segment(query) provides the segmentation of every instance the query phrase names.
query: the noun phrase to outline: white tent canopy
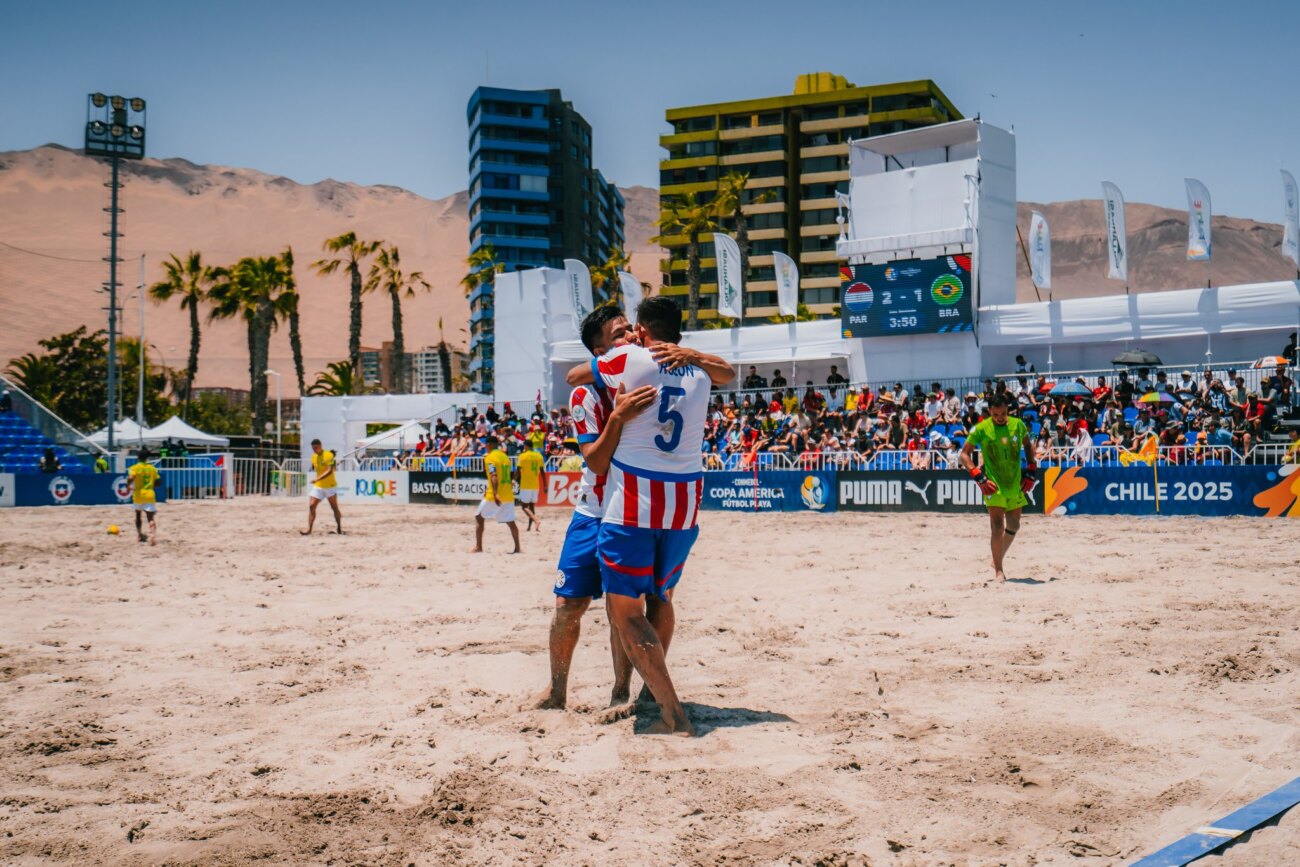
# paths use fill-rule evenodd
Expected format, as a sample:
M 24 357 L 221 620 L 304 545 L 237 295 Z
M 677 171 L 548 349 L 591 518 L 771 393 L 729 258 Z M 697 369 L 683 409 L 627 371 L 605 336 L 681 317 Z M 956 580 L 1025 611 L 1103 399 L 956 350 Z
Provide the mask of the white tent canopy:
M 142 428 L 132 419 L 121 419 L 114 423 L 113 427 L 114 437 L 114 445 L 127 447 L 140 444 L 142 440 Z M 107 427 L 85 438 L 88 443 L 102 448 L 108 446 L 108 436 Z M 146 428 L 143 442 L 149 443 Z
M 191 445 L 216 446 L 229 446 L 228 438 L 205 433 L 191 426 L 178 417 L 174 416 L 167 421 L 155 427 L 142 429 L 133 419 L 122 419 L 114 424 L 114 445 L 128 448 L 141 445 L 155 446 L 169 439 Z M 105 448 L 108 443 L 107 428 L 86 437 L 87 442 Z
M 173 416 L 165 422 L 146 431 L 145 436 L 146 441 L 161 442 L 169 439 L 189 445 L 220 446 L 229 446 L 229 438 L 203 432 L 187 423 L 178 416 Z
M 401 450 L 412 448 L 418 440 L 430 433 L 429 428 L 423 425 L 418 421 L 411 419 L 398 426 L 363 439 L 357 444 L 360 449 L 372 449 L 370 448 Z
M 1075 299 L 1060 301 L 982 307 L 979 318 L 979 339 L 983 346 L 1013 346 L 1140 341 L 1295 328 L 1300 314 L 1300 281 L 1290 281 Z

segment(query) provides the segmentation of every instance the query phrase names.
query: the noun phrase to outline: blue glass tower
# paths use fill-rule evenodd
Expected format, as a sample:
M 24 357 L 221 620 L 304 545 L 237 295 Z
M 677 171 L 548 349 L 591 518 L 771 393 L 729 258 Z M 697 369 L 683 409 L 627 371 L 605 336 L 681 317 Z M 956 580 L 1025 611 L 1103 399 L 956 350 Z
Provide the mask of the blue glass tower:
M 561 268 L 565 258 L 579 259 L 591 266 L 605 261 L 611 248 L 624 246 L 624 201 L 617 188 L 592 167 L 592 128 L 555 89 L 530 91 L 480 87 L 472 94 L 467 107 L 469 134 L 469 236 L 471 253 L 489 244 L 506 271 L 546 266 Z M 492 393 L 494 356 L 492 285 L 479 286 L 470 296 L 470 379 L 473 390 Z

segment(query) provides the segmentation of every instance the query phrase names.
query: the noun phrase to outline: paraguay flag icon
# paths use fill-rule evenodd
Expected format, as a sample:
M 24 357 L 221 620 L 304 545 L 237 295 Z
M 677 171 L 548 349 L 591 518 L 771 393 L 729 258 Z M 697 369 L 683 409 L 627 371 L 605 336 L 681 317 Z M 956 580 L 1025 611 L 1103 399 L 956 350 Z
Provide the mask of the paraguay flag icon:
M 859 281 L 851 284 L 846 288 L 844 295 L 844 305 L 849 312 L 857 314 L 866 313 L 874 303 L 874 293 L 872 289 L 867 283 Z

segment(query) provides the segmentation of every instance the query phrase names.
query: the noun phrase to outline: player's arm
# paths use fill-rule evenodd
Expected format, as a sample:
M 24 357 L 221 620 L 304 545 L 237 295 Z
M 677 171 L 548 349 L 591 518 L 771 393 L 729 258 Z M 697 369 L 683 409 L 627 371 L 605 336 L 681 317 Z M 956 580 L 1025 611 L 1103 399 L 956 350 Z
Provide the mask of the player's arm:
M 651 354 L 657 363 L 665 365 L 671 370 L 690 365 L 701 368 L 710 378 L 713 385 L 720 386 L 728 384 L 736 378 L 736 372 L 727 361 L 720 357 L 679 345 L 662 343 L 650 347 Z
M 585 442 L 580 438 L 580 448 L 589 469 L 598 475 L 608 473 L 609 465 L 621 437 L 622 431 L 627 422 L 650 406 L 657 396 L 657 389 L 649 384 L 628 392 L 621 386 L 615 396 L 613 410 L 599 434 L 593 441 Z
M 590 385 L 595 382 L 595 378 L 592 367 L 590 363 L 585 363 L 574 367 L 566 374 L 566 383 L 571 387 L 576 387 L 582 385 Z
M 1036 449 L 1033 439 L 1026 432 L 1023 438 L 1023 448 L 1026 462 L 1021 483 L 1023 492 L 1028 493 L 1036 483 L 1038 470 Z M 1080 430 L 1086 435 L 1086 431 Z
M 996 483 L 989 479 L 982 469 L 975 464 L 974 455 L 976 444 L 969 438 L 961 451 L 960 460 L 962 465 L 972 477 L 985 495 L 990 495 L 996 493 L 998 489 Z
M 489 464 L 488 469 L 489 490 L 488 488 L 489 499 L 496 505 L 500 505 L 498 494 L 498 470 L 496 464 Z

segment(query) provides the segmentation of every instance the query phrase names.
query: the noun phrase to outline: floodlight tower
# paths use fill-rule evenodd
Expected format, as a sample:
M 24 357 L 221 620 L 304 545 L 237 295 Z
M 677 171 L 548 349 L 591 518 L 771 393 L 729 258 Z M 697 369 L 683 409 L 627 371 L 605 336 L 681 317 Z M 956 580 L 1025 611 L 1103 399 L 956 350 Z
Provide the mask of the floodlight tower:
M 117 264 L 121 261 L 117 254 L 118 215 L 122 212 L 118 205 L 120 159 L 143 159 L 145 144 L 145 100 L 138 97 L 128 98 L 96 92 L 87 96 L 87 114 L 84 151 L 86 155 L 108 157 L 111 163 L 110 207 L 105 209 L 110 215 L 110 231 L 104 234 L 110 239 L 109 280 L 104 286 L 109 292 L 109 323 L 107 425 L 108 451 L 113 451 L 116 413 Z

